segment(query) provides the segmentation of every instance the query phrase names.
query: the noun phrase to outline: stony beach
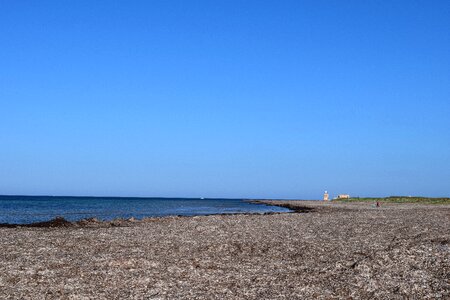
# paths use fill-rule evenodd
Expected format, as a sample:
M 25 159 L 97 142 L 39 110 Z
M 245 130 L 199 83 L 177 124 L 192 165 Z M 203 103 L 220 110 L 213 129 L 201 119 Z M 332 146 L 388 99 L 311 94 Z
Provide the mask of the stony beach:
M 255 215 L 219 215 L 195 217 L 171 217 L 109 222 L 98 222 L 94 220 L 72 223 L 62 221 L 33 227 L 0 227 L 0 299 L 317 299 L 370 299 L 440 299 L 450 298 L 450 205 L 383 204 L 378 209 L 371 203 L 342 203 L 311 201 L 267 201 L 273 204 L 287 206 L 298 211 L 294 213 Z

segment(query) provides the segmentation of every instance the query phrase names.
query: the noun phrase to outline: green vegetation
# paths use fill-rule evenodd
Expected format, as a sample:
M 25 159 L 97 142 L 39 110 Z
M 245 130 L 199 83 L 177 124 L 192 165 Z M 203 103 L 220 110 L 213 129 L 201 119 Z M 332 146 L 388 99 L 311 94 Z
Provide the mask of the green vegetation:
M 450 204 L 450 198 L 434 198 L 426 197 L 404 196 L 392 196 L 388 197 L 381 198 L 367 197 L 354 197 L 347 199 L 336 199 L 333 201 L 348 202 L 376 202 L 376 201 L 388 203 L 405 203 L 428 204 Z

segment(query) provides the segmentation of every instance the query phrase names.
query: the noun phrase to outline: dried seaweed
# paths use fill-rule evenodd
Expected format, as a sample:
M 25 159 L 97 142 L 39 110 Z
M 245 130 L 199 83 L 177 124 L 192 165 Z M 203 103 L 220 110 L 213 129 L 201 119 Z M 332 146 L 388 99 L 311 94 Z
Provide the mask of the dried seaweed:
M 274 204 L 312 208 L 311 213 L 256 215 L 219 215 L 215 216 L 150 218 L 138 221 L 132 219 L 103 222 L 93 219 L 68 224 L 59 219 L 59 224 L 64 226 L 0 228 L 0 299 L 282 299 L 321 299 L 346 298 L 365 299 L 369 298 L 396 299 L 410 298 L 431 299 L 450 297 L 450 207 L 408 204 L 388 205 L 376 208 L 369 203 L 334 203 L 289 201 Z

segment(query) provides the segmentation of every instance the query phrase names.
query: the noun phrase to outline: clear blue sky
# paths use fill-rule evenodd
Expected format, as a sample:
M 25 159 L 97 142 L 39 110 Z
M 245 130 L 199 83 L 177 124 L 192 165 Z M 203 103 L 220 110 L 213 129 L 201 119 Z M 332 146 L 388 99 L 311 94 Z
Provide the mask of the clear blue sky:
M 77 1 L 34 1 L 0 0 L 0 194 L 158 196 L 320 198 L 326 188 L 333 196 L 340 193 L 363 196 L 408 195 L 450 196 L 450 1 Z

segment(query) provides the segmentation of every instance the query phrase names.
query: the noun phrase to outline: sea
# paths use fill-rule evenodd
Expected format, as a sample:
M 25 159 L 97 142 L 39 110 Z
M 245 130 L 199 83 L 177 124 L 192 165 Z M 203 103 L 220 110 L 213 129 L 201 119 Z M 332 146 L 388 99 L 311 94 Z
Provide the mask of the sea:
M 124 197 L 79 197 L 57 196 L 0 196 L 0 223 L 13 224 L 26 224 L 51 220 L 56 217 L 62 217 L 69 221 L 76 221 L 88 218 L 95 218 L 106 221 L 118 218 L 132 218 L 141 219 L 145 217 L 182 216 L 189 216 L 219 214 L 252 213 L 285 212 L 291 211 L 286 208 L 251 203 L 243 199 L 215 199 L 193 198 L 146 198 Z

